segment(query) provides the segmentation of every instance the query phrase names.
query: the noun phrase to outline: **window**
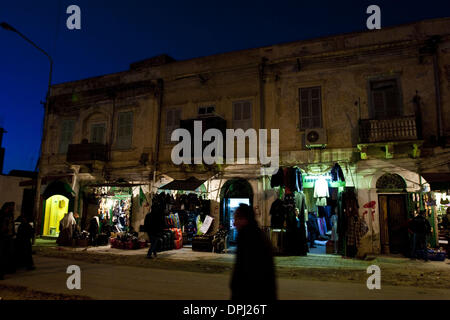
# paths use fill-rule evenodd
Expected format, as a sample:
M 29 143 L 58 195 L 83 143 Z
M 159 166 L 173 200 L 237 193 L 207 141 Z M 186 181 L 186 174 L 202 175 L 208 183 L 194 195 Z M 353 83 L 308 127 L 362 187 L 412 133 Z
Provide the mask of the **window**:
M 236 129 L 242 129 L 245 131 L 250 128 L 252 127 L 252 106 L 250 102 L 248 101 L 242 101 L 238 102 L 234 102 L 233 105 L 233 128 Z
M 90 134 L 90 143 L 97 143 L 104 144 L 105 142 L 106 123 L 101 123 L 99 124 L 93 124 L 91 125 Z
M 72 142 L 73 133 L 74 129 L 75 121 L 73 120 L 63 120 L 61 124 L 61 131 L 59 147 L 59 153 L 63 154 L 67 153 L 69 144 L 73 143 Z
M 207 115 L 214 114 L 215 112 L 215 106 L 213 105 L 209 105 L 211 106 L 202 106 L 198 108 L 198 115 Z
M 371 114 L 371 118 L 378 119 L 383 119 L 395 117 L 403 115 L 402 114 L 399 87 L 396 79 L 390 79 L 392 80 L 372 81 L 370 83 Z
M 299 89 L 300 113 L 300 129 L 321 128 L 322 126 L 322 116 L 321 93 L 321 87 L 312 87 L 308 88 L 303 88 Z
M 131 148 L 132 144 L 133 124 L 133 112 L 122 112 L 118 114 L 118 119 L 117 142 L 117 147 L 121 149 L 126 149 Z
M 166 144 L 167 144 L 175 143 L 171 141 L 171 135 L 174 130 L 180 128 L 181 110 L 176 108 L 174 109 L 167 110 L 166 117 Z

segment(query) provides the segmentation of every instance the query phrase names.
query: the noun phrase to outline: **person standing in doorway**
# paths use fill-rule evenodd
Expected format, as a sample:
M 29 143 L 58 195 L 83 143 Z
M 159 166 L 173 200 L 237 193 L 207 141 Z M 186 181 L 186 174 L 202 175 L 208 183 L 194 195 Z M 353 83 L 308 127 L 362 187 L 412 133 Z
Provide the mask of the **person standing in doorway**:
M 240 204 L 236 210 L 234 216 L 234 223 L 238 232 L 237 241 L 237 250 L 235 263 L 230 285 L 231 289 L 231 299 L 239 301 L 245 300 L 264 301 L 273 301 L 277 299 L 277 291 L 272 248 L 271 244 L 258 225 L 251 207 L 245 204 Z

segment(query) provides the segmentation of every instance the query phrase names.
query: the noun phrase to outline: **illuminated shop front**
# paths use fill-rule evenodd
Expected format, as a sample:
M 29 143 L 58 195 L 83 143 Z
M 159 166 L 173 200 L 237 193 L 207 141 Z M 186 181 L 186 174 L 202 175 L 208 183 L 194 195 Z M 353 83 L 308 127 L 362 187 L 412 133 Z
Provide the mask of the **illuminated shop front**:
M 278 197 L 271 205 L 270 210 L 271 225 L 269 229 L 269 234 L 276 253 L 286 255 L 304 255 L 308 253 L 321 254 L 339 254 L 354 257 L 356 253 L 361 235 L 368 228 L 359 216 L 357 198 L 354 187 L 347 187 L 347 182 L 340 164 L 335 163 L 331 165 L 324 164 L 304 165 L 280 168 L 271 178 L 271 187 L 276 190 Z
M 69 199 L 61 195 L 54 195 L 49 198 L 45 201 L 45 205 L 44 224 L 42 234 L 45 236 L 58 236 L 60 231 L 59 228 L 59 224 L 64 215 L 68 213 L 68 207 Z
M 63 181 L 54 181 L 47 186 L 42 196 L 43 200 L 42 205 L 41 227 L 40 232 L 41 235 L 51 237 L 57 237 L 60 232 L 59 225 L 61 220 L 68 212 L 73 211 L 74 203 L 74 197 L 75 193 L 70 186 L 70 185 Z

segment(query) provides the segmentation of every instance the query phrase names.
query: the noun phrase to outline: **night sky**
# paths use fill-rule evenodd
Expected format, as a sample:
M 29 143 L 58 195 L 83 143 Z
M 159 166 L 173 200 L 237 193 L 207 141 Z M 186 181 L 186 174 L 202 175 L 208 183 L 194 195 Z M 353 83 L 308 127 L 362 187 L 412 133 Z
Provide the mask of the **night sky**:
M 380 1 L 319 1 L 286 1 L 282 0 L 264 1 L 224 1 L 216 0 L 204 1 L 186 0 L 182 1 L 92 0 L 39 0 L 0 0 L 0 21 L 7 22 L 29 37 L 50 54 L 54 60 L 53 84 L 127 70 L 130 63 L 148 58 L 165 52 L 178 60 L 335 34 L 366 30 L 366 8 L 372 4 L 380 5 L 382 12 L 382 27 L 391 26 L 426 19 L 450 16 L 450 1 L 445 0 L 411 1 L 398 0 Z M 46 57 L 14 33 L 0 29 L 0 125 L 8 131 L 4 138 L 3 145 L 6 149 L 4 174 L 13 169 L 34 170 L 38 156 L 42 129 L 43 107 L 40 102 L 45 100 L 48 79 L 49 65 Z M 68 30 L 66 26 L 66 8 L 73 4 L 80 6 L 82 15 L 81 30 Z

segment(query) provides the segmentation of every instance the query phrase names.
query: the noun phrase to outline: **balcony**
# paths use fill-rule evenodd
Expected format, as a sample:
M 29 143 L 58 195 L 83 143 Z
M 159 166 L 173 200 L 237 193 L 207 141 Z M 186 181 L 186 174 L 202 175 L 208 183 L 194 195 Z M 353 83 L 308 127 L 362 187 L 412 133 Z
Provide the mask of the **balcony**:
M 108 153 L 106 144 L 92 143 L 84 143 L 80 144 L 73 144 L 69 145 L 67 155 L 67 162 L 75 164 L 82 164 L 91 163 L 95 161 L 100 161 L 104 162 L 107 161 L 107 157 Z
M 419 138 L 416 122 L 416 116 L 408 116 L 404 117 L 381 120 L 374 120 L 370 119 L 366 120 L 360 120 L 359 132 L 360 136 L 360 143 L 369 143 L 390 142 L 405 141 L 418 140 Z

